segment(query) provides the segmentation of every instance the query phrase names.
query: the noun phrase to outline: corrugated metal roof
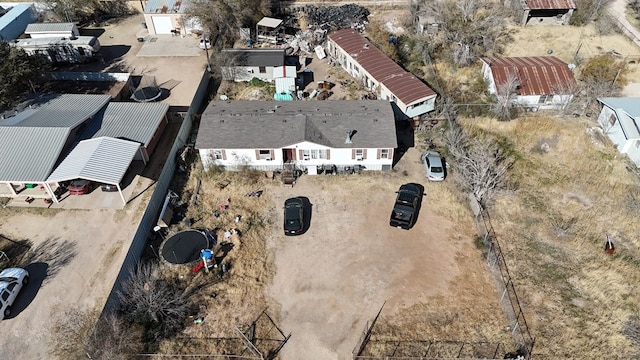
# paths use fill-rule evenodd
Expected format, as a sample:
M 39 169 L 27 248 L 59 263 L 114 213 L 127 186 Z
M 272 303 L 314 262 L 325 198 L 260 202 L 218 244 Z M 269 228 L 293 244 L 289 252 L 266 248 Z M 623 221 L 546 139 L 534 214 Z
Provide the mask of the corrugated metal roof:
M 74 128 L 100 111 L 112 98 L 108 95 L 89 95 L 67 94 L 62 94 L 42 98 L 35 101 L 31 104 L 31 108 L 37 111 L 29 111 L 25 114 L 16 114 L 24 118 L 20 122 L 11 121 L 11 126 L 26 127 L 55 127 Z M 0 123 L 0 126 L 8 126 L 6 121 Z
M 328 36 L 330 40 L 349 54 L 377 81 L 383 84 L 404 104 L 409 105 L 413 103 L 436 95 L 436 93 L 418 78 L 405 70 L 391 59 L 354 29 L 343 29 L 332 33 Z
M 274 49 L 261 48 L 257 49 L 223 49 L 222 52 L 231 57 L 232 63 L 236 66 L 280 66 L 284 65 L 285 51 L 284 49 Z
M 10 8 L 5 14 L 0 17 L 0 30 L 6 26 L 14 21 L 21 15 L 26 11 L 30 11 L 32 5 L 29 3 L 22 4 L 18 4 Z
M 533 10 L 540 10 L 563 9 L 577 9 L 576 1 L 572 0 L 525 0 L 526 8 Z
M 157 14 L 165 13 L 168 14 L 180 14 L 184 13 L 186 8 L 191 4 L 191 0 L 148 0 L 144 8 L 144 13 Z M 164 13 L 162 9 L 166 7 L 166 11 Z
M 574 75 L 566 63 L 553 56 L 537 57 L 516 57 L 482 58 L 481 60 L 490 66 L 493 76 L 494 81 L 497 87 L 506 82 L 509 74 L 514 74 L 519 82 L 518 95 L 545 95 L 558 94 L 559 90 L 566 89 L 568 85 L 571 85 L 575 83 Z
M 75 23 L 57 23 L 48 22 L 44 23 L 34 23 L 28 24 L 24 34 L 38 33 L 61 32 L 71 32 L 74 28 L 76 26 Z
M 295 92 L 296 88 L 295 82 L 295 78 L 287 77 L 282 77 L 278 78 L 275 78 L 275 83 L 276 93 L 280 93 Z
M 102 137 L 110 137 L 130 140 L 147 146 L 152 139 L 161 122 L 169 109 L 169 105 L 164 103 L 137 103 L 111 102 L 87 124 L 86 128 L 80 136 L 81 139 L 86 139 Z
M 0 170 L 0 181 L 7 182 L 18 182 L 35 183 L 45 181 L 55 165 L 66 142 L 70 132 L 69 128 L 20 127 L 0 126 Z
M 397 148 L 397 143 L 393 110 L 388 100 L 362 100 L 356 101 L 329 100 L 309 102 L 302 101 L 284 102 L 262 101 L 212 101 L 202 115 L 195 148 L 204 149 L 242 149 L 279 148 L 307 141 L 333 148 Z M 345 144 L 346 133 L 353 130 L 357 131 L 350 144 Z
M 108 184 L 119 184 L 140 147 L 140 144 L 135 142 L 107 137 L 101 137 L 82 141 L 76 146 L 47 179 L 48 182 L 56 182 L 69 180 L 80 178 Z

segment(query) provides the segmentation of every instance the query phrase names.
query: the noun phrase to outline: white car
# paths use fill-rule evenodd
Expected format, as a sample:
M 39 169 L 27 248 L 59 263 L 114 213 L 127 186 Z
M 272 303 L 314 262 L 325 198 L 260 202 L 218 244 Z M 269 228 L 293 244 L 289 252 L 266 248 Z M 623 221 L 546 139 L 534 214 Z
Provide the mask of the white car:
M 426 171 L 426 176 L 429 181 L 443 181 L 445 178 L 445 170 L 444 163 L 441 158 L 439 153 L 435 151 L 427 151 L 422 154 L 421 159 Z
M 20 268 L 8 268 L 0 272 L 0 304 L 1 308 L 0 315 L 0 320 L 8 317 L 11 313 L 11 307 L 20 291 L 29 281 L 29 274 L 27 270 Z

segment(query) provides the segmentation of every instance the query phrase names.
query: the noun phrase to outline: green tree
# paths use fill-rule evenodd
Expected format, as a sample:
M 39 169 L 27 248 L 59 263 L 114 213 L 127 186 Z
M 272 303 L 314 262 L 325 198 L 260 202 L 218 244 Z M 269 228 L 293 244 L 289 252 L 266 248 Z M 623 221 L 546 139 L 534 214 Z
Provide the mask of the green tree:
M 50 70 L 50 66 L 47 60 L 42 56 L 29 56 L 21 49 L 11 46 L 6 42 L 0 42 L 0 76 L 0 108 L 7 107 L 19 101 L 27 92 L 35 92 L 38 88 L 46 79 L 46 73 Z
M 72 22 L 85 23 L 94 20 L 98 20 L 100 16 L 108 14 L 114 16 L 120 16 L 130 14 L 132 11 L 127 4 L 125 0 L 102 1 L 98 0 L 46 0 L 49 9 L 53 15 L 54 20 L 64 22 Z

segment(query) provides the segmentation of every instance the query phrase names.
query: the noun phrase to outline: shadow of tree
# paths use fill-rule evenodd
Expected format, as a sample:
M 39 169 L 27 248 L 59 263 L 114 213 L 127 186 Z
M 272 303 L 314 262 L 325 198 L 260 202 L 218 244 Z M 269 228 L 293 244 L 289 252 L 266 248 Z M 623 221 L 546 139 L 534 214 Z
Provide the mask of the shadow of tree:
M 42 284 L 46 284 L 51 279 L 77 255 L 77 243 L 66 240 L 62 240 L 58 238 L 49 238 L 31 249 L 27 255 L 23 263 L 28 264 L 37 262 L 46 264 L 48 266 L 46 276 Z
M 0 253 L 0 264 L 4 267 L 10 267 L 17 266 L 22 263 L 22 260 L 30 250 L 32 246 L 32 242 L 26 239 L 18 240 L 11 239 L 3 235 L 0 235 L 0 251 L 3 253 Z

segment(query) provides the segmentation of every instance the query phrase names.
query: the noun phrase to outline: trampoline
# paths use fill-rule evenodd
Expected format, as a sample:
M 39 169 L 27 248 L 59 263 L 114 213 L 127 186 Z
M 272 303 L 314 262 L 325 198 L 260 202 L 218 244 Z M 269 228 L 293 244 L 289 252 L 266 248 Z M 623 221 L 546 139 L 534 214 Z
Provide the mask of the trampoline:
M 162 95 L 162 89 L 157 85 L 156 80 L 154 76 L 147 75 L 143 75 L 140 80 L 140 82 L 131 96 L 132 99 L 137 102 L 152 102 L 158 100 Z
M 186 230 L 175 234 L 163 241 L 160 247 L 160 256 L 167 262 L 173 264 L 185 264 L 194 262 L 200 259 L 200 251 L 209 247 L 209 241 L 204 233 L 198 230 Z

